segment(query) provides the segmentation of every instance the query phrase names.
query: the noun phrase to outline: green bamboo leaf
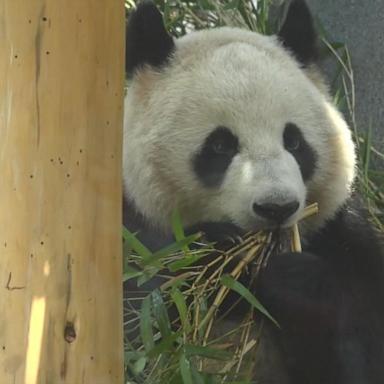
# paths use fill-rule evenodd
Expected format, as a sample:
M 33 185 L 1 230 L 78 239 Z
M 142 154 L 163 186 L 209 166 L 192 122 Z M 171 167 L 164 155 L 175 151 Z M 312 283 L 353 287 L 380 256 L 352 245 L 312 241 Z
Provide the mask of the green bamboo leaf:
M 152 267 L 147 267 L 137 279 L 137 286 L 139 287 L 146 283 L 157 275 L 160 270 L 160 268 Z
M 186 356 L 188 357 L 197 356 L 218 360 L 228 360 L 232 358 L 234 353 L 230 352 L 216 349 L 207 347 L 205 346 L 200 346 L 188 344 L 187 343 L 184 347 Z
M 183 332 L 188 333 L 191 329 L 191 325 L 189 321 L 188 315 L 188 311 L 186 303 L 183 295 L 181 291 L 177 288 L 173 288 L 171 292 L 171 297 L 177 308 L 182 326 Z
M 145 260 L 151 257 L 152 253 L 140 240 L 139 241 L 135 235 L 136 234 L 131 233 L 127 228 L 123 227 L 123 238 L 134 251 Z
M 187 358 L 185 354 L 181 354 L 179 361 L 180 372 L 183 380 L 183 384 L 194 384 L 192 374 L 191 364 L 189 360 Z
M 199 322 L 201 322 L 202 319 L 204 319 L 208 312 L 208 310 L 207 297 L 206 297 L 203 295 L 198 301 L 199 318 Z M 206 330 L 208 323 L 207 323 L 201 327 L 198 328 L 199 337 L 203 337 L 204 334 Z M 197 309 L 196 307 L 195 312 Z
M 136 361 L 142 357 L 145 357 L 145 351 L 139 351 L 133 350 L 133 348 L 130 344 L 130 350 L 126 351 L 125 350 L 124 356 L 126 361 Z
M 172 225 L 172 229 L 174 234 L 177 241 L 179 241 L 185 238 L 184 230 L 183 227 L 180 214 L 178 210 L 179 209 L 174 209 L 172 213 L 171 221 Z
M 162 354 L 169 352 L 175 353 L 175 344 L 179 338 L 180 336 L 179 332 L 176 332 L 171 334 L 167 337 L 163 339 L 158 343 L 157 343 L 155 347 L 146 354 L 150 358 L 156 358 Z
M 248 381 L 233 381 L 227 383 L 229 384 L 251 384 L 250 381 L 246 380 Z
M 205 254 L 192 254 L 194 255 L 186 256 L 179 260 L 177 260 L 169 264 L 168 267 L 171 272 L 176 272 L 180 270 L 181 269 L 185 268 L 194 264 L 199 260 L 205 256 Z
M 221 283 L 225 286 L 236 292 L 244 298 L 249 303 L 256 309 L 263 314 L 269 319 L 278 327 L 281 328 L 277 322 L 269 313 L 265 308 L 247 288 L 239 282 L 229 275 L 223 275 L 220 279 Z
M 219 383 L 212 374 L 208 374 L 203 372 L 199 372 L 193 365 L 192 368 L 192 375 L 194 382 L 194 384 L 217 384 Z M 251 383 L 246 383 L 249 384 Z
M 180 371 L 179 365 L 177 365 L 176 369 L 173 369 L 172 373 L 172 377 L 169 380 L 167 384 L 178 384 L 182 383 L 182 379 L 181 375 L 179 371 Z M 176 371 L 177 369 L 177 372 L 173 372 Z M 129 384 L 131 383 L 126 383 Z M 171 367 L 173 368 L 175 367 Z
M 199 237 L 199 234 L 195 234 L 184 238 L 181 240 L 171 244 L 155 252 L 150 258 L 145 261 L 145 264 L 150 264 L 156 261 L 158 261 L 165 257 L 182 250 L 184 251 L 185 247 L 191 244 L 196 241 Z
M 147 362 L 147 358 L 145 357 L 141 357 L 134 363 L 132 368 L 133 372 L 133 374 L 137 376 L 143 372 L 146 366 Z
M 171 224 L 172 222 L 172 228 L 175 238 L 177 242 L 180 242 L 185 239 L 185 235 L 181 218 L 180 214 L 178 210 L 179 209 L 174 209 L 172 213 Z M 187 243 L 182 248 L 182 249 L 186 255 L 187 254 L 191 251 L 190 250 Z
M 128 265 L 127 264 L 124 268 L 123 278 L 123 282 L 127 281 L 134 278 L 141 276 L 143 272 L 140 270 L 138 270 Z
M 171 327 L 167 309 L 163 299 L 160 291 L 157 289 L 152 292 L 151 297 L 152 297 L 153 313 L 157 323 L 160 332 L 163 338 L 167 338 L 171 333 Z
M 140 325 L 140 331 L 141 337 L 145 350 L 148 352 L 154 348 L 154 339 L 152 326 L 151 311 L 151 296 L 149 295 L 143 299 L 141 308 Z

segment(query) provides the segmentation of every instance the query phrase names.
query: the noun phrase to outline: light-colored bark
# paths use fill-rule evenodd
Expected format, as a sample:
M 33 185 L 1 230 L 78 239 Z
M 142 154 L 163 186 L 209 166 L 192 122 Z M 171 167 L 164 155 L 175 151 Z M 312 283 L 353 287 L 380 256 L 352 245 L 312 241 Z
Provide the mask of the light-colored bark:
M 124 0 L 0 0 L 0 380 L 0 384 L 114 384 L 123 382 L 122 294 L 121 289 L 121 153 L 123 85 L 124 27 Z

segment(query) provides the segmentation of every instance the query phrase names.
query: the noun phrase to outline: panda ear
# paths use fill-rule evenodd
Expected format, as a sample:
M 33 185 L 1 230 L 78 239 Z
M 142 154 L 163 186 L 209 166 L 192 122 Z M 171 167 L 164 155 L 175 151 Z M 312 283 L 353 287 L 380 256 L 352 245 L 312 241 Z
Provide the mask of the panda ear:
M 137 69 L 146 64 L 156 67 L 160 67 L 167 62 L 170 55 L 173 51 L 175 47 L 173 39 L 166 31 L 161 14 L 152 1 L 141 1 L 137 7 L 129 17 L 126 32 L 126 73 L 130 78 Z
M 318 55 L 317 48 L 317 35 L 315 30 L 311 13 L 305 1 L 306 0 L 291 0 L 288 9 L 285 20 L 278 34 L 278 36 L 286 48 L 292 52 L 298 61 L 304 65 L 306 65 L 316 60 Z

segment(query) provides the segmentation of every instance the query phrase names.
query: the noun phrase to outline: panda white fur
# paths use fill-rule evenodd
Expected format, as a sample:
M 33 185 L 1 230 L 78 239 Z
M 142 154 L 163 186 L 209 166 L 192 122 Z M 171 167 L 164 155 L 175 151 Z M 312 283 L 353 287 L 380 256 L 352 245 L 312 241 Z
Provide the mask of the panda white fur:
M 125 224 L 132 230 L 139 230 L 143 240 L 153 247 L 159 246 L 170 232 L 170 214 L 177 206 L 186 225 L 206 232 L 208 238 L 216 240 L 242 231 L 291 226 L 309 202 L 319 203 L 319 214 L 306 222 L 301 231 L 304 236 L 304 252 L 278 255 L 272 258 L 261 274 L 256 294 L 283 327 L 273 335 L 280 353 L 284 374 L 269 372 L 260 383 L 369 384 L 384 382 L 384 277 L 381 241 L 352 193 L 356 167 L 353 141 L 347 124 L 331 102 L 324 84 L 314 68 L 317 40 L 308 8 L 303 0 L 292 0 L 279 36 L 265 36 L 235 28 L 220 28 L 195 32 L 176 40 L 166 32 L 161 15 L 151 2 L 142 2 L 131 16 L 127 27 L 127 70 L 129 85 L 125 103 L 124 152 Z

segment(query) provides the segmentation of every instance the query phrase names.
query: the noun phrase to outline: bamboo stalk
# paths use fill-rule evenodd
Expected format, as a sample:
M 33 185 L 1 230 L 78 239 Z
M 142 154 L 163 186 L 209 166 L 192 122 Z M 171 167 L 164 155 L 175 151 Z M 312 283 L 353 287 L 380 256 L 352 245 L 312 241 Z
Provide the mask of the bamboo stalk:
M 121 264 L 121 156 L 124 37 L 124 0 L 69 0 L 62 2 L 51 0 L 0 0 L 0 230 L 0 308 L 2 315 L 0 330 L 0 380 L 2 384 L 16 384 L 65 383 L 70 384 L 123 383 L 123 373 Z
M 297 223 L 295 223 L 292 227 L 291 249 L 294 252 L 302 252 L 302 248 L 301 243 L 299 229 Z
M 292 227 L 291 248 L 292 252 L 302 252 L 302 248 L 301 244 L 299 228 L 297 223 L 295 223 Z M 309 217 L 318 213 L 318 205 L 317 203 L 313 203 L 305 208 L 299 220 L 304 220 Z

